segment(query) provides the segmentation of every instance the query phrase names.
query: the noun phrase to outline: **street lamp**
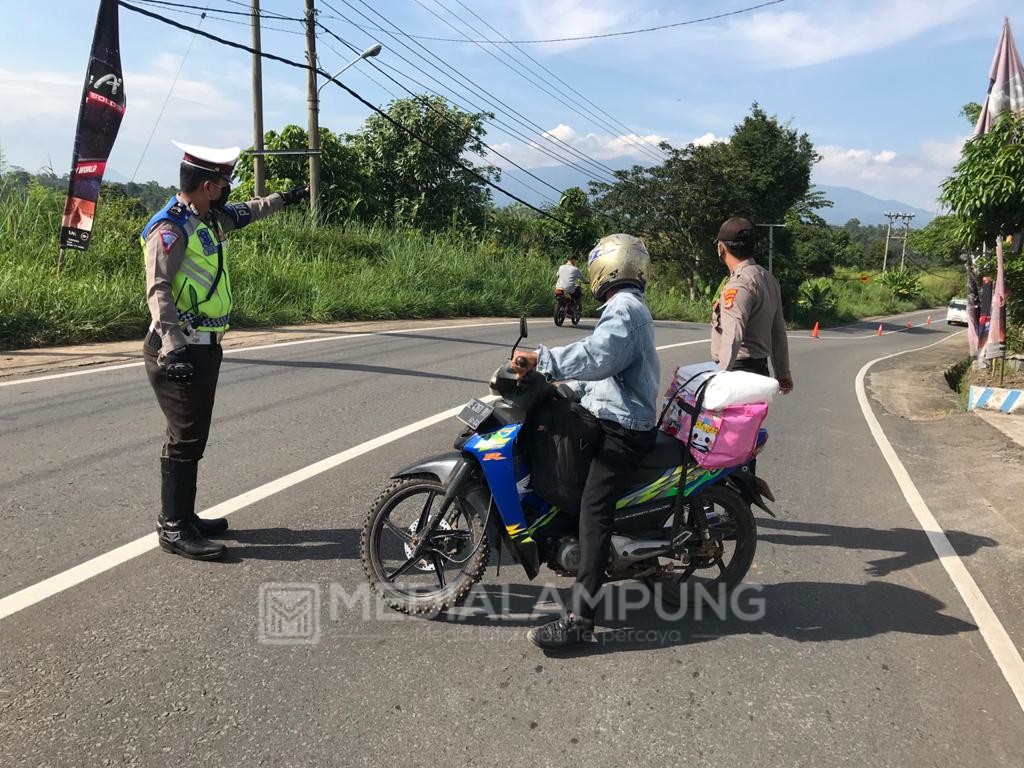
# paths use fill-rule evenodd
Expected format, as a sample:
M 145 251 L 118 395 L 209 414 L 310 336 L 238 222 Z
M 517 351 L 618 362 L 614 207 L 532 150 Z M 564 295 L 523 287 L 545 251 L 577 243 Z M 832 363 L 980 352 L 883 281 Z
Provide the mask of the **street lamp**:
M 361 60 L 376 57 L 382 50 L 381 44 L 375 43 L 366 49 L 355 59 L 339 70 L 313 92 L 312 86 L 315 82 L 316 70 L 310 70 L 310 77 L 309 86 L 311 94 L 310 98 L 311 108 L 309 112 L 309 151 L 310 181 L 309 186 L 311 215 L 314 223 L 319 223 L 319 204 L 320 174 L 321 168 L 319 142 L 319 93 L 328 82 L 337 82 L 336 78 L 341 74 Z M 311 59 L 315 62 L 315 53 L 311 53 Z M 311 51 L 315 50 L 310 46 Z
M 382 49 L 382 44 L 376 43 L 366 49 L 355 59 L 340 69 L 333 75 L 323 84 L 318 87 L 317 93 L 318 97 L 320 92 L 329 82 L 334 81 L 338 76 L 357 63 L 362 60 L 375 57 L 381 53 Z

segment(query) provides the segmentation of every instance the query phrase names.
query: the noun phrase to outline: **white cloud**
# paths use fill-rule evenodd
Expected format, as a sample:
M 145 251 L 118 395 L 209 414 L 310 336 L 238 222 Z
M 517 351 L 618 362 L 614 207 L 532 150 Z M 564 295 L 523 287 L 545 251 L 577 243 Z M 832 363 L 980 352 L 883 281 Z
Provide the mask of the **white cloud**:
M 799 10 L 791 10 L 784 6 L 729 18 L 722 27 L 702 25 L 694 32 L 707 41 L 727 39 L 732 43 L 731 50 L 769 67 L 795 67 L 812 65 L 885 49 L 952 23 L 970 21 L 980 9 L 992 4 L 987 0 L 830 0 L 826 2 L 802 4 Z
M 173 93 L 162 116 L 160 112 L 181 60 L 179 56 L 163 54 L 153 59 L 145 69 L 125 71 L 127 107 L 110 161 L 110 167 L 125 175 L 132 174 L 152 131 L 153 139 L 139 174 L 140 178 L 170 178 L 176 176 L 176 150 L 169 144 L 172 139 L 195 143 L 228 145 L 244 143 L 250 134 L 242 105 L 209 81 L 181 76 L 175 84 Z M 48 70 L 0 70 L 0 102 L 6 106 L 0 113 L 1 140 L 9 163 L 23 165 L 31 171 L 50 164 L 57 173 L 66 172 L 70 158 L 85 73 Z M 55 147 L 64 150 L 55 161 L 48 150 Z
M 689 143 L 691 143 L 697 146 L 708 146 L 712 144 L 728 142 L 728 137 L 717 137 L 713 132 L 708 132 L 694 139 Z
M 634 133 L 614 135 L 605 133 L 579 133 L 569 125 L 560 124 L 542 133 L 542 137 L 549 137 L 553 142 L 538 138 L 528 142 L 508 142 L 492 144 L 495 149 L 525 167 L 549 167 L 564 164 L 563 160 L 556 160 L 543 151 L 578 161 L 566 147 L 567 145 L 592 158 L 603 161 L 626 157 L 635 160 L 648 162 L 652 159 L 649 154 L 661 142 L 670 140 L 657 134 L 639 135 Z M 493 156 L 490 161 L 502 167 L 512 167 L 508 162 L 499 157 Z M 693 141 L 715 140 L 712 134 L 706 134 Z
M 698 47 L 719 50 L 723 40 L 728 40 L 730 56 L 751 59 L 768 68 L 806 66 L 885 49 L 952 23 L 969 23 L 981 10 L 992 5 L 992 0 L 831 0 L 827 2 L 804 3 L 793 8 L 785 5 L 667 31 L 634 37 L 608 38 L 543 45 L 536 48 L 543 53 L 556 53 L 587 46 L 604 48 L 609 55 L 653 61 L 678 51 L 682 41 L 691 56 Z M 533 39 L 587 36 L 674 23 L 698 15 L 681 4 L 638 0 L 628 3 L 612 0 L 518 0 L 518 34 Z
M 948 141 L 930 140 L 923 143 L 918 150 L 903 154 L 887 149 L 878 150 L 827 145 L 817 148 L 823 159 L 814 167 L 814 180 L 819 183 L 856 188 L 882 198 L 897 198 L 919 207 L 935 210 L 937 206 L 935 201 L 942 181 L 949 176 L 959 156 L 965 137 L 961 136 Z

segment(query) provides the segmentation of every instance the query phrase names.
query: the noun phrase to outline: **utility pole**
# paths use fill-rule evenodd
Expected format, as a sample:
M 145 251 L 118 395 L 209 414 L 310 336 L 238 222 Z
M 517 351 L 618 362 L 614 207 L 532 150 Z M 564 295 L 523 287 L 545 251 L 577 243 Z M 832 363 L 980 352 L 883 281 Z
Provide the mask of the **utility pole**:
M 889 220 L 889 225 L 886 231 L 886 252 L 882 259 L 882 269 L 883 273 L 889 267 L 889 242 L 895 240 L 903 240 L 903 254 L 900 260 L 899 267 L 901 270 L 906 262 L 906 237 L 910 230 L 910 220 L 915 215 L 911 213 L 898 213 L 891 211 L 886 211 L 886 216 Z M 897 221 L 903 222 L 903 234 L 893 234 L 893 224 Z
M 783 223 L 774 223 L 772 224 L 758 224 L 755 226 L 769 228 L 769 261 L 768 268 L 770 273 L 773 273 L 773 262 L 774 240 L 773 236 L 775 227 L 783 227 L 787 226 Z
M 310 68 L 307 72 L 309 159 L 309 186 L 310 212 L 314 226 L 319 223 L 320 165 L 318 106 L 316 38 L 316 22 L 314 6 L 314 0 L 305 0 L 307 56 Z
M 901 259 L 901 270 L 905 268 L 905 261 L 907 242 L 911 222 L 915 215 L 911 213 L 903 213 L 903 220 L 904 224 L 903 241 Z
M 253 157 L 254 169 L 254 188 L 255 196 L 260 197 L 265 196 L 265 171 L 263 151 L 264 141 L 262 87 L 262 70 L 260 16 L 259 0 L 251 0 L 251 38 L 254 51 L 252 65 L 253 113 L 254 151 Z

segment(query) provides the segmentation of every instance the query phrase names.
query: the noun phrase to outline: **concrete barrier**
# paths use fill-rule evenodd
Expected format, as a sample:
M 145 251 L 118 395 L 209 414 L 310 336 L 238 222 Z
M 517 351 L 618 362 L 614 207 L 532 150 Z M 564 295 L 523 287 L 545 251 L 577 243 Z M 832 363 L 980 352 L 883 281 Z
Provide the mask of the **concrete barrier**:
M 1004 413 L 1024 413 L 1024 391 L 1017 389 L 1009 389 L 1003 388 L 970 386 L 968 401 L 968 410 L 974 410 L 978 409 L 1000 411 Z

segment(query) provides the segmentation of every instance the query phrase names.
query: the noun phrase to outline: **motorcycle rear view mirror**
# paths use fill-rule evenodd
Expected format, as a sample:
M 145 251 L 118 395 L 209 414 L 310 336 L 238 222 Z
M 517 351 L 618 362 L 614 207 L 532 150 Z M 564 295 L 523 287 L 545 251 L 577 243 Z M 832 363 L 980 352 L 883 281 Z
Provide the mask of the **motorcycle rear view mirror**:
M 527 319 L 526 319 L 525 315 L 520 317 L 519 326 L 519 336 L 511 351 L 509 359 L 513 360 L 515 356 L 515 352 L 519 344 L 523 339 L 528 337 Z

